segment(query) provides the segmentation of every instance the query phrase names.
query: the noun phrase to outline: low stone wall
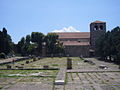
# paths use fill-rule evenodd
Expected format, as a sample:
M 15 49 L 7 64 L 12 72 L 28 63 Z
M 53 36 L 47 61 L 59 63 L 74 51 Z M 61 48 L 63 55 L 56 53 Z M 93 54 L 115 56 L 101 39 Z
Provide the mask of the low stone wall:
M 23 60 L 30 59 L 30 57 L 24 57 L 22 58 L 16 58 L 14 62 L 21 61 Z M 0 63 L 0 65 L 2 65 L 12 63 L 12 61 L 8 61 Z
M 59 68 L 46 68 L 48 69 L 42 68 L 20 68 L 16 69 L 10 68 L 12 69 L 0 69 L 1 70 L 59 70 Z

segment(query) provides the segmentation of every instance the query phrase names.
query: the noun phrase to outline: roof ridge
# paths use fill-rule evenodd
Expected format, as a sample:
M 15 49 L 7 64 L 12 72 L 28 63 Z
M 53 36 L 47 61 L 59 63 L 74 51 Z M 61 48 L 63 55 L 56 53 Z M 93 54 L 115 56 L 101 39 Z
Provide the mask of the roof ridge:
M 97 21 L 91 22 L 94 23 L 107 23 L 103 21 L 95 20 Z

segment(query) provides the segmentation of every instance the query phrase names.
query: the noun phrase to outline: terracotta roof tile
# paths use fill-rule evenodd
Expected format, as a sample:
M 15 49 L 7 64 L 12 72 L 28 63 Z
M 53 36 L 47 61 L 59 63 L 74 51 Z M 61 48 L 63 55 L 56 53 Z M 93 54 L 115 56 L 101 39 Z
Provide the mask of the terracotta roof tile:
M 93 22 L 91 23 L 105 23 L 107 22 L 99 21 L 95 21 Z
M 55 33 L 59 35 L 59 39 L 68 38 L 90 38 L 90 32 L 61 32 L 59 33 Z

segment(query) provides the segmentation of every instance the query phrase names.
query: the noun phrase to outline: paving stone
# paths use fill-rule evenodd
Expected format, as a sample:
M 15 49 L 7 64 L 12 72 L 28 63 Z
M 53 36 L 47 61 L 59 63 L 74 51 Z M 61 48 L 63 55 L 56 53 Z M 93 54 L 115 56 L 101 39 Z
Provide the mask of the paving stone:
M 26 82 L 22 83 L 18 83 L 7 89 L 8 90 L 52 90 L 52 86 L 54 85 L 49 84 L 45 84 L 38 82 Z
M 101 83 L 101 81 L 96 77 L 94 73 L 88 73 L 89 76 L 90 74 L 91 79 L 96 83 Z
M 103 73 L 100 73 L 101 78 L 104 80 L 104 83 L 110 83 L 110 79 L 107 74 Z
M 97 79 L 99 84 L 102 84 L 104 81 L 105 80 L 101 78 L 98 74 L 99 73 L 94 73 L 94 75 L 95 75 Z
M 99 84 L 94 84 L 93 86 L 94 90 L 102 90 L 102 89 Z
M 107 85 L 103 85 L 105 86 L 101 86 L 102 90 L 115 90 L 115 88 L 112 88 L 114 87 Z
M 117 65 L 116 65 L 109 63 L 101 61 L 97 61 L 96 59 L 92 59 L 95 61 L 96 65 L 92 66 L 88 64 L 76 62 L 79 63 L 78 66 L 79 64 L 78 69 L 76 65 L 74 69 L 74 66 L 72 70 L 67 70 L 67 72 L 71 72 L 73 78 L 73 82 L 72 80 L 68 80 L 70 81 L 65 85 L 65 90 L 84 90 L 82 89 L 87 90 L 120 90 L 120 82 L 119 84 L 120 80 L 120 73 L 118 72 L 109 72 L 112 71 L 120 71 L 119 69 L 116 68 L 118 68 Z M 109 69 L 105 70 L 103 69 L 99 69 L 98 66 L 100 65 L 105 65 L 109 67 Z M 76 73 L 77 71 L 78 75 L 76 77 Z M 69 73 L 69 77 L 68 75 L 69 79 L 71 77 Z M 81 83 L 78 82 L 80 81 Z M 78 78 L 79 76 L 79 80 Z M 72 73 L 73 72 L 75 73 Z
M 78 74 L 80 78 L 82 83 L 84 84 L 88 84 L 89 82 L 82 73 L 78 73 Z
M 78 84 L 74 84 L 73 87 L 74 85 L 74 90 L 83 90 L 84 89 L 83 86 L 82 86 Z
M 93 90 L 93 87 L 88 85 L 85 85 L 83 86 L 84 90 Z
M 103 84 L 106 83 L 106 79 L 100 76 L 102 75 L 99 73 L 96 74 L 100 77 L 101 83 L 99 84 Z
M 112 73 L 108 72 L 110 73 L 105 73 L 109 76 L 107 77 L 119 79 L 120 77 L 117 73 L 116 75 L 116 72 Z
M 71 76 L 69 72 L 67 75 L 67 82 L 72 82 Z
M 89 81 L 89 84 L 95 84 L 94 80 L 90 78 L 88 74 L 86 73 L 84 73 L 85 78 Z
M 75 90 L 75 89 L 74 85 L 66 85 L 65 88 L 65 90 Z
M 113 85 L 115 86 L 111 86 L 115 88 L 115 90 L 120 90 L 120 85 Z
M 56 86 L 55 84 L 54 90 L 63 90 L 64 89 L 64 85 L 58 85 Z
M 72 73 L 73 78 L 75 82 L 80 82 L 80 80 L 78 76 L 77 77 L 76 73 Z

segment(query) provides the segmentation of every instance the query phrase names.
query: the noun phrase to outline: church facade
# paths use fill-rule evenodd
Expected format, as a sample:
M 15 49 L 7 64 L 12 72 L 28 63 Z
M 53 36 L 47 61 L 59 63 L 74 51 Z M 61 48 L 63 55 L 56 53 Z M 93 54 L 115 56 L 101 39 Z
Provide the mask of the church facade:
M 88 57 L 94 55 L 95 47 L 95 42 L 101 35 L 105 34 L 106 30 L 106 22 L 99 21 L 95 21 L 95 22 L 90 23 L 90 32 L 64 32 L 56 33 L 59 37 L 60 42 L 62 42 L 64 46 L 65 50 L 65 54 L 71 56 L 77 57 L 79 56 Z

